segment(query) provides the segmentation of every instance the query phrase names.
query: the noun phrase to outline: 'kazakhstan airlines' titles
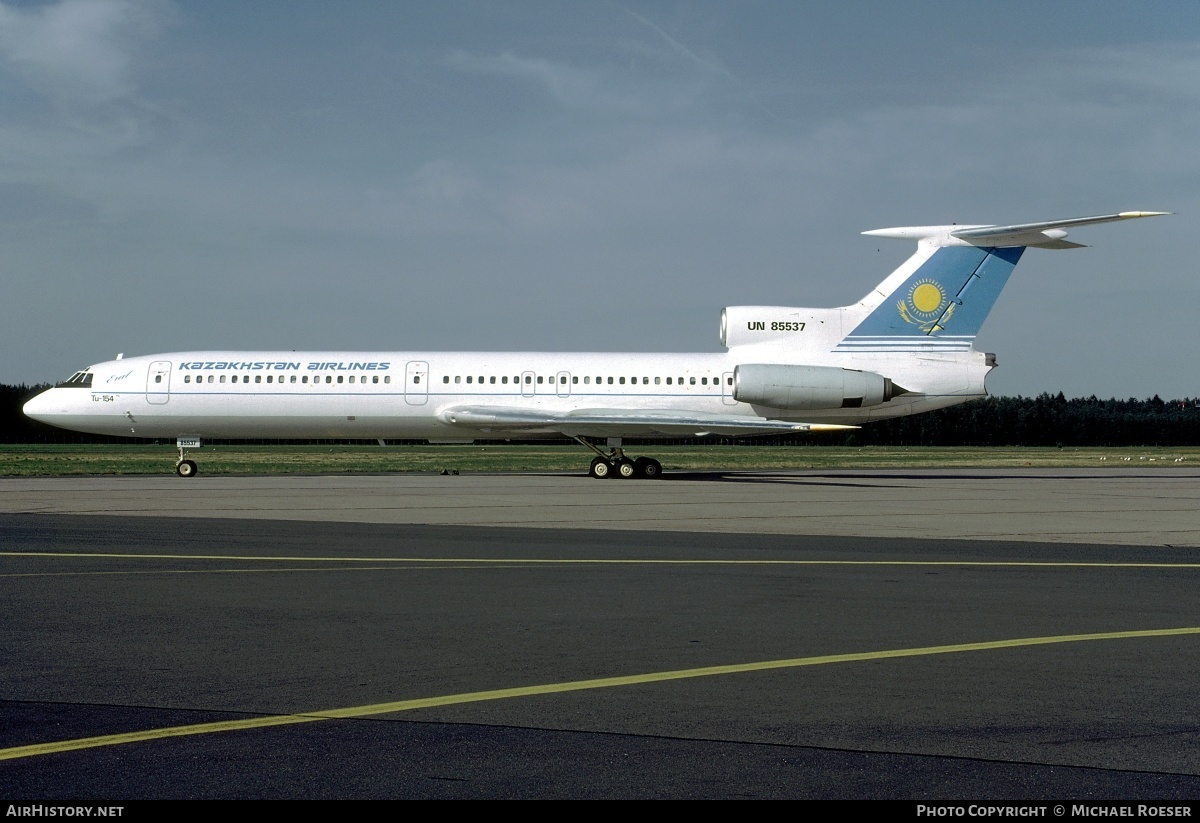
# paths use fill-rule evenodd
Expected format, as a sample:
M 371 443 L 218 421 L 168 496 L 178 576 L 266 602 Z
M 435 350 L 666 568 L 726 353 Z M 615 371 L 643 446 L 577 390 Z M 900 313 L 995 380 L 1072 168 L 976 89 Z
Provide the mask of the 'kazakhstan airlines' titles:
M 187 361 L 178 364 L 180 370 L 194 371 L 215 370 L 230 370 L 247 371 L 264 370 L 279 371 L 302 370 L 302 363 L 297 361 Z M 390 369 L 390 362 L 362 362 L 354 361 L 322 362 L 310 361 L 303 365 L 304 370 L 337 371 L 385 371 Z

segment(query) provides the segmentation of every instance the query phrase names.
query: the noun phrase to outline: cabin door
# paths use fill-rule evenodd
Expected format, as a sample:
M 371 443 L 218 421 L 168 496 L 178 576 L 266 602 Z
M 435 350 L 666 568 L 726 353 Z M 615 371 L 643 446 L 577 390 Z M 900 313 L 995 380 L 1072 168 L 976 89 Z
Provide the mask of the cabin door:
M 411 361 L 406 364 L 405 377 L 405 400 L 408 405 L 424 405 L 428 399 L 428 363 L 424 361 Z
M 147 377 L 146 400 L 152 404 L 166 404 L 169 399 L 169 392 L 171 369 L 171 361 L 154 361 L 149 365 Z
M 737 403 L 733 396 L 733 388 L 734 376 L 733 372 L 725 372 L 721 378 L 721 390 L 722 400 L 725 405 L 736 405 Z

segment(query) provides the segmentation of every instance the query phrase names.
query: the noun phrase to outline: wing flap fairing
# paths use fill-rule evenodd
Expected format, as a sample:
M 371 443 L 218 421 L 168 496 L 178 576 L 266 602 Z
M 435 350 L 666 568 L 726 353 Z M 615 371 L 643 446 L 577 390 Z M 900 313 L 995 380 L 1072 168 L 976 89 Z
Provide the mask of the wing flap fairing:
M 461 427 L 494 432 L 560 433 L 569 436 L 605 436 L 722 434 L 731 436 L 776 433 L 797 433 L 857 429 L 856 425 L 816 424 L 733 415 L 721 415 L 665 409 L 584 409 L 561 413 L 517 408 L 476 406 L 445 409 L 440 416 L 444 422 Z

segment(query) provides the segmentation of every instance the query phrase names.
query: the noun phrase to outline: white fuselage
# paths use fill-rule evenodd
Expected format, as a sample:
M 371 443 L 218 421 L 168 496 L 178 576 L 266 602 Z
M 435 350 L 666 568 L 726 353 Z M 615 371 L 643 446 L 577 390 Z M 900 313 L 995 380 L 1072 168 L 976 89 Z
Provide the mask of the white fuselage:
M 520 437 L 639 435 L 649 433 L 642 423 L 617 432 L 611 425 L 565 431 L 562 424 L 522 427 L 519 432 L 452 421 L 446 411 L 463 407 L 499 407 L 557 414 L 583 410 L 668 410 L 737 417 L 749 422 L 766 419 L 848 424 L 927 411 L 981 396 L 986 368 L 979 353 L 929 354 L 925 361 L 897 355 L 838 354 L 794 359 L 812 365 L 817 359 L 849 369 L 867 369 L 887 375 L 913 393 L 870 408 L 834 408 L 793 413 L 740 402 L 734 398 L 734 368 L 742 363 L 787 362 L 793 359 L 745 345 L 726 353 L 678 354 L 431 352 L 250 352 L 211 351 L 162 354 L 104 362 L 87 369 L 91 385 L 62 385 L 36 396 L 26 407 L 26 414 L 76 431 L 137 437 L 426 439 L 441 441 Z

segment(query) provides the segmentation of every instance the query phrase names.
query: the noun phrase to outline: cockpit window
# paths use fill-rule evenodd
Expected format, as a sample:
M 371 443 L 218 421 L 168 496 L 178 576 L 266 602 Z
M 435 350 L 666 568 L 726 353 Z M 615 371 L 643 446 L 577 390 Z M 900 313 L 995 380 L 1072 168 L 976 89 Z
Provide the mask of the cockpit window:
M 65 381 L 57 384 L 56 388 L 92 388 L 93 374 L 85 371 L 77 372 Z

